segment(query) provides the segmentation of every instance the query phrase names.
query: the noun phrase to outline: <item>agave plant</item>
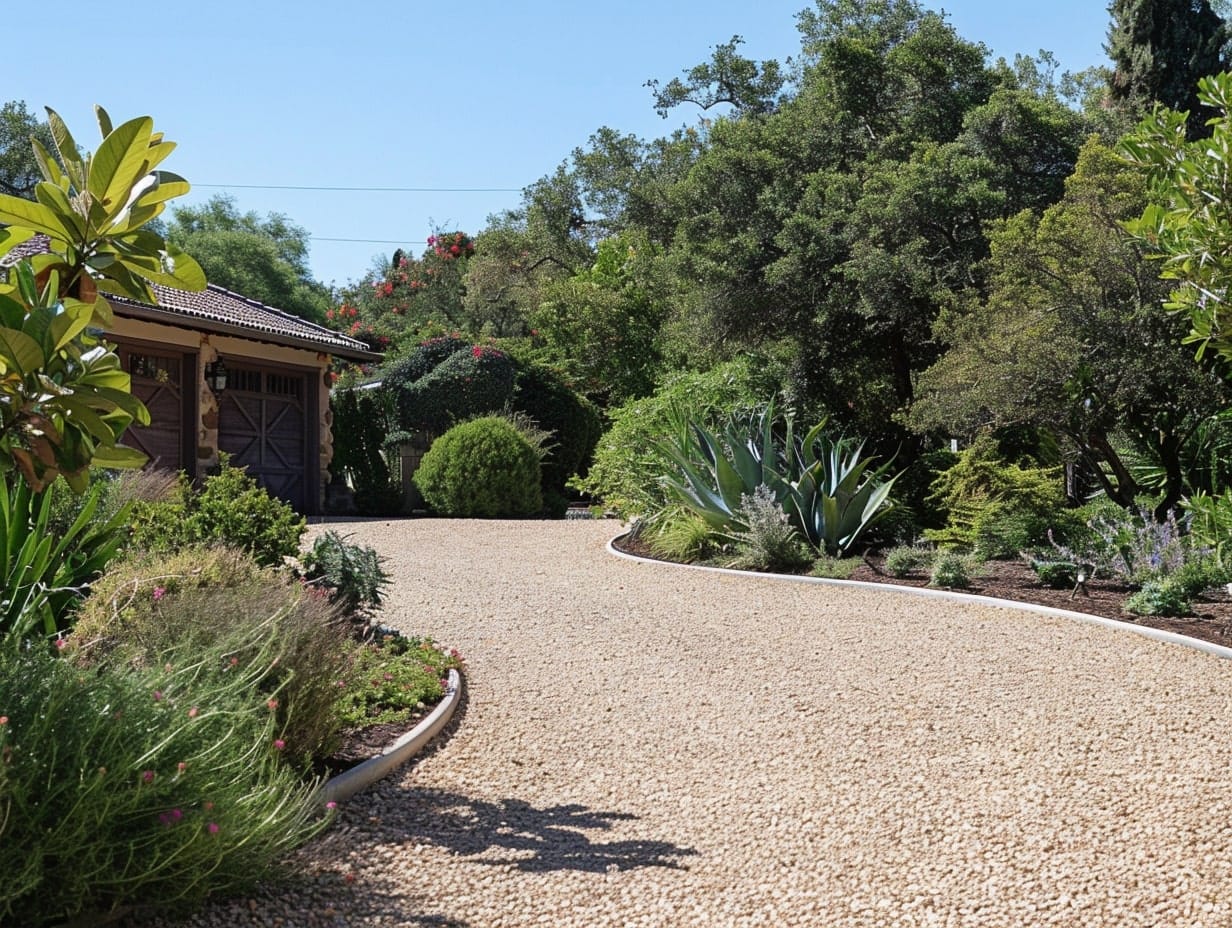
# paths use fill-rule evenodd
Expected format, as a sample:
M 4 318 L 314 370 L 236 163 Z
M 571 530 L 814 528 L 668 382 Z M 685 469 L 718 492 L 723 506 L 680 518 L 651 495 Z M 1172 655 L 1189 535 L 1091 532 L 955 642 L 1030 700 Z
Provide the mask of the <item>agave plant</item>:
M 897 476 L 885 478 L 892 460 L 871 471 L 872 460 L 863 456 L 863 442 L 856 443 L 845 437 L 832 438 L 824 433 L 824 420 L 809 431 L 802 441 L 789 445 L 792 464 L 775 489 L 785 511 L 813 547 L 835 558 L 846 553 L 867 530 L 891 511 L 890 493 Z
M 756 496 L 759 487 L 765 487 L 812 547 L 834 557 L 849 550 L 864 532 L 891 510 L 889 495 L 895 478 L 886 479 L 890 461 L 871 471 L 871 460 L 863 456 L 863 445 L 842 437 L 832 438 L 825 434 L 826 419 L 816 425 L 801 439 L 796 437 L 790 416 L 786 419 L 782 444 L 776 436 L 774 406 L 771 402 L 762 413 L 732 418 L 718 434 L 683 414 L 678 414 L 673 437 L 659 444 L 659 451 L 677 467 L 677 473 L 665 475 L 660 480 L 670 495 L 704 519 L 718 534 L 733 540 L 749 530 L 742 507 L 744 498 Z

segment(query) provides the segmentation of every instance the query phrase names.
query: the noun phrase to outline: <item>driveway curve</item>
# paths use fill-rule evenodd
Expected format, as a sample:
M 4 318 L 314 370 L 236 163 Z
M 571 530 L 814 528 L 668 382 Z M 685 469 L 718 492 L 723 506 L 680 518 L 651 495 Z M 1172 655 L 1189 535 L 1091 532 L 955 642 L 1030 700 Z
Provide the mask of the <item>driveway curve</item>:
M 603 549 L 619 528 L 612 522 L 498 522 L 421 520 L 329 526 L 381 551 L 396 581 L 383 616 L 388 623 L 456 647 L 467 657 L 468 704 L 448 741 L 348 804 L 337 827 L 299 857 L 310 888 L 292 910 L 272 892 L 238 903 L 248 924 L 533 926 L 1118 926 L 1228 926 L 1232 918 L 1232 662 L 1114 630 L 1009 609 L 860 590 L 719 575 L 617 559 Z

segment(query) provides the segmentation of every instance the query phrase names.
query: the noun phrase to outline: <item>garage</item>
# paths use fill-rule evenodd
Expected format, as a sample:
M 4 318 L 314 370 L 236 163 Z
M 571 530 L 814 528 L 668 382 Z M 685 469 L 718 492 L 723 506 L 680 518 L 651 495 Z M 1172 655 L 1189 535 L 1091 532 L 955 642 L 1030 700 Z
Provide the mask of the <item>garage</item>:
M 196 356 L 178 352 L 166 345 L 144 345 L 133 343 L 121 343 L 116 346 L 124 369 L 130 374 L 132 392 L 150 411 L 151 424 L 144 427 L 132 426 L 125 435 L 124 442 L 147 455 L 151 466 L 172 470 L 184 469 L 193 456 L 191 447 L 186 444 L 191 435 L 184 427 L 184 423 L 194 421 L 193 392 L 186 387 L 196 369 Z
M 314 387 L 317 380 L 306 372 L 288 368 L 259 367 L 241 359 L 226 358 L 227 386 L 219 398 L 218 448 L 231 456 L 231 465 L 244 467 L 267 491 L 288 503 L 299 512 L 315 512 L 317 499 L 307 491 L 318 486 L 318 455 L 309 452 L 317 446 L 316 417 L 307 414 L 318 407 Z

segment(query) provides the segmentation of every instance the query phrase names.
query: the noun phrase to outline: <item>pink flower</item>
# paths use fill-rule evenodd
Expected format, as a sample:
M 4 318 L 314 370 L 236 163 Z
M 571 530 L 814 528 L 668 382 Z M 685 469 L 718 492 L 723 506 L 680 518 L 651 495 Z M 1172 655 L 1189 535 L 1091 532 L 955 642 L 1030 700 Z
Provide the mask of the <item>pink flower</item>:
M 198 707 L 194 706 L 189 709 L 187 713 L 190 718 L 194 718 L 198 715 L 199 711 Z
M 177 764 L 177 772 L 181 773 L 185 772 L 187 768 L 187 763 L 182 761 Z
M 427 244 L 431 246 L 431 245 L 435 245 L 437 239 L 434 235 L 430 235 L 427 239 Z
M 155 690 L 153 694 L 153 699 L 157 702 L 163 700 L 163 694 L 161 691 Z
M 209 834 L 213 835 L 218 833 L 220 829 L 218 825 L 213 822 L 209 822 L 206 827 Z
M 9 720 L 8 716 L 0 716 L 0 727 L 8 724 Z
M 213 810 L 215 805 L 212 801 L 204 801 L 203 806 L 204 810 L 209 811 Z
M 272 698 L 267 701 L 267 708 L 271 710 L 276 710 L 279 704 L 277 699 Z
M 141 778 L 144 783 L 149 784 L 153 782 L 155 778 L 155 772 L 152 770 L 146 770 L 141 774 Z
M 152 592 L 153 601 L 158 601 L 162 599 L 166 592 L 166 588 L 159 586 L 155 586 Z
M 285 746 L 285 741 L 282 739 L 274 739 L 273 745 L 276 750 L 280 751 L 284 750 Z
M 59 650 L 63 650 L 67 646 L 67 642 L 63 637 L 58 637 L 55 642 L 55 647 Z
M 329 811 L 334 811 L 337 807 L 337 803 L 332 800 L 326 803 L 325 808 Z

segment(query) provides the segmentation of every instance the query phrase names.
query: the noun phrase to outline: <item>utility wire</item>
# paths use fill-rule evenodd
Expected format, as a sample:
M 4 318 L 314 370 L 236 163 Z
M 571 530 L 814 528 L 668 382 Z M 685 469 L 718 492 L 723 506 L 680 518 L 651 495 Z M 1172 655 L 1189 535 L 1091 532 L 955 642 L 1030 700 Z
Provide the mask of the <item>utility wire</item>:
M 211 184 L 193 183 L 194 187 L 213 189 L 251 189 L 274 190 L 364 192 L 442 193 L 483 193 L 520 192 L 525 188 L 509 188 L 487 187 L 483 188 L 441 187 L 382 187 L 348 186 L 269 185 L 249 184 Z
M 306 237 L 313 241 L 351 243 L 376 244 L 403 245 L 426 245 L 427 241 L 419 240 L 379 240 L 352 238 L 321 237 L 310 235 Z

